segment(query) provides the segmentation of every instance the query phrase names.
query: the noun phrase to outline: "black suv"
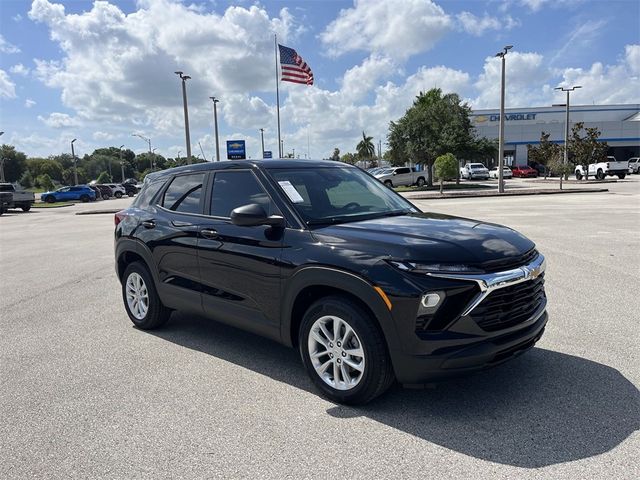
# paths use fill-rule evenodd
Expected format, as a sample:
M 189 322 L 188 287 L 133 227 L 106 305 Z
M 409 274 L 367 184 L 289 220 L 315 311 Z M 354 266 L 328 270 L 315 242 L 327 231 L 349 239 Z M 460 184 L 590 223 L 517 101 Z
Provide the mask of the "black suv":
M 404 384 L 419 384 L 496 365 L 530 349 L 542 335 L 547 320 L 544 281 L 545 260 L 526 237 L 506 227 L 434 213 L 425 213 L 360 169 L 339 162 L 299 160 L 268 160 L 209 163 L 186 166 L 148 175 L 132 207 L 116 214 L 115 245 L 116 267 L 127 313 L 137 328 L 150 329 L 164 325 L 173 309 L 203 315 L 250 331 L 298 349 L 314 384 L 328 397 L 342 403 L 364 403 L 383 393 L 395 379 Z

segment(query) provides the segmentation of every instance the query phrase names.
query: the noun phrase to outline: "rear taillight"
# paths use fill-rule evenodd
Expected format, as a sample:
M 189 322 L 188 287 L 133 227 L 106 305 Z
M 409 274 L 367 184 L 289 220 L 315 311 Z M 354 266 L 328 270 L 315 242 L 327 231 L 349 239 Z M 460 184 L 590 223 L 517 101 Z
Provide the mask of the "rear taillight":
M 115 212 L 114 219 L 114 223 L 116 227 L 121 221 L 123 221 L 127 214 L 124 210 L 116 213 Z

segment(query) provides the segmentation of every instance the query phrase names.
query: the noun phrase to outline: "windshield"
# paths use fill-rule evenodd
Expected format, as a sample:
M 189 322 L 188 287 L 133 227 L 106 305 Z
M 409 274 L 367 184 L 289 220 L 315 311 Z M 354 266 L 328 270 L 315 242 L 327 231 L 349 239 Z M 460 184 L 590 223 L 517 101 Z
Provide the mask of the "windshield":
M 309 225 L 340 223 L 394 215 L 400 215 L 418 211 L 415 207 L 391 190 L 357 168 L 344 167 L 321 167 L 319 168 L 273 168 L 268 170 L 298 212 Z

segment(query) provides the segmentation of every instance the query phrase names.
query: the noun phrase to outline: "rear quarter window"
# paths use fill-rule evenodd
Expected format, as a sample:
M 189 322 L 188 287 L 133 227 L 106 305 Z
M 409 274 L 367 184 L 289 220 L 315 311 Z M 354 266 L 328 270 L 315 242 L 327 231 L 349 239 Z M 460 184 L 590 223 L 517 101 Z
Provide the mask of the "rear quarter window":
M 144 208 L 148 207 L 154 198 L 166 181 L 166 180 L 157 180 L 153 181 L 145 182 L 141 190 L 137 196 L 132 204 L 132 207 L 139 208 Z

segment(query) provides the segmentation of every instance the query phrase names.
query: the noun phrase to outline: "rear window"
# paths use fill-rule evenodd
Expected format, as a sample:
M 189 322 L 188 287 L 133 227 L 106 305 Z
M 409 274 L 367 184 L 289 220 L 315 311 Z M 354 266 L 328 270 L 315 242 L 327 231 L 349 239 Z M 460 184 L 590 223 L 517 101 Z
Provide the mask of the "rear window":
M 485 168 L 484 165 L 480 164 L 470 164 L 470 168 L 475 169 L 481 169 Z
M 145 181 L 141 189 L 141 190 L 132 204 L 132 207 L 139 208 L 144 208 L 148 207 L 151 202 L 154 198 L 163 185 L 165 181 Z

